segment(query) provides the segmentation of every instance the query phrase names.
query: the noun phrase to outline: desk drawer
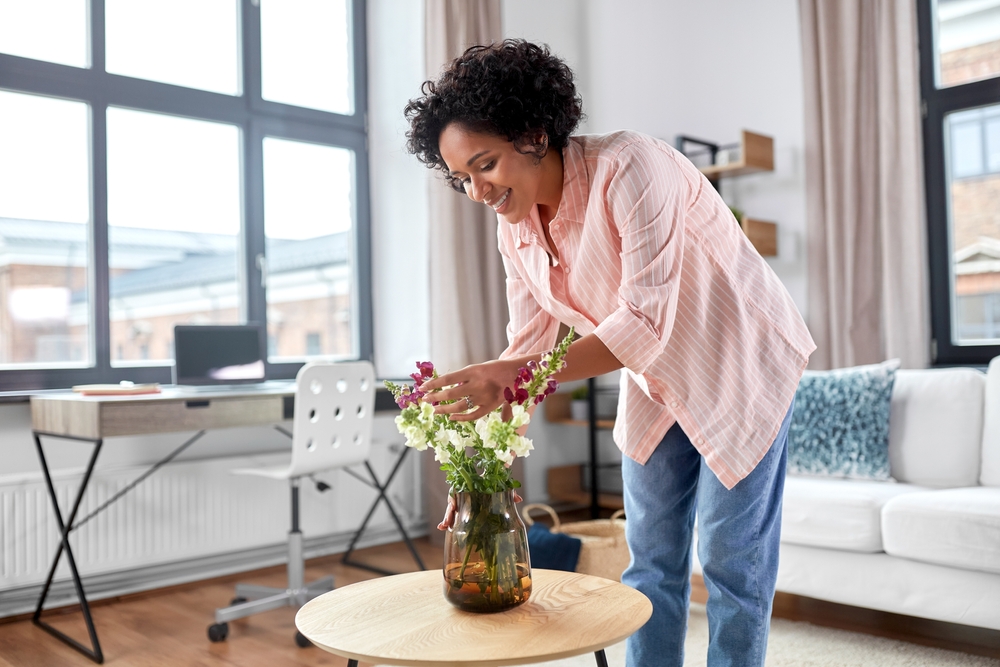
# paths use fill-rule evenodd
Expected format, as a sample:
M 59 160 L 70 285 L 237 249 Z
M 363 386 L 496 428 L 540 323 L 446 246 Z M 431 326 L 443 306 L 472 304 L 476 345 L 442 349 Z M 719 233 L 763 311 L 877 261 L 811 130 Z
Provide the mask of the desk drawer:
M 109 402 L 101 405 L 101 432 L 105 437 L 246 426 L 274 424 L 283 420 L 283 400 L 280 395 L 253 397 L 223 398 L 214 397 L 134 402 Z

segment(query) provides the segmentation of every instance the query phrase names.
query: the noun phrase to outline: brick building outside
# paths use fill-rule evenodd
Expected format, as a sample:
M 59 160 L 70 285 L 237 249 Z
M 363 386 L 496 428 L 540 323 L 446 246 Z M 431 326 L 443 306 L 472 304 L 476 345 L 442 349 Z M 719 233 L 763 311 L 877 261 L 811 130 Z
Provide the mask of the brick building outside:
M 110 297 L 112 363 L 169 363 L 173 357 L 173 325 L 178 324 L 227 324 L 239 322 L 239 288 L 236 257 L 238 242 L 235 236 L 116 227 L 109 228 Z M 0 218 L 0 367 L 88 366 L 90 357 L 87 226 L 81 224 Z M 310 356 L 346 357 L 352 354 L 350 239 L 347 232 L 301 241 L 268 241 L 268 352 L 271 359 L 300 359 Z

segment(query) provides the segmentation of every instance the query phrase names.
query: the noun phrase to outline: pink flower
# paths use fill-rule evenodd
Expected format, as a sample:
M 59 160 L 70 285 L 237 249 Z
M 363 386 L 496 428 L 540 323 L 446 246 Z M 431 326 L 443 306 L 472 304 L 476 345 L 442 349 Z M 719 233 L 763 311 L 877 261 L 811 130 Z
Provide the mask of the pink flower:
M 411 374 L 410 373 L 410 378 L 414 380 L 415 386 L 417 388 L 421 387 L 426 380 L 432 378 L 434 374 L 434 365 L 430 362 L 417 362 L 416 365 L 419 371 Z
M 527 390 L 522 387 L 517 387 L 513 392 L 508 386 L 504 390 L 504 396 L 507 403 L 512 404 L 516 403 L 523 405 L 530 397 Z

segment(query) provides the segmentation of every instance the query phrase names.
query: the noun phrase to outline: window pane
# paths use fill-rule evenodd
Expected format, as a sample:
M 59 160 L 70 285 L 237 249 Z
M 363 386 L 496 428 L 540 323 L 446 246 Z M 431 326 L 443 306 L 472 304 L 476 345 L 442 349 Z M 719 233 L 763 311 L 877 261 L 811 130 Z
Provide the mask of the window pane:
M 953 341 L 957 344 L 996 344 L 1000 339 L 1000 203 L 1000 173 L 981 170 L 978 176 L 961 178 L 955 164 L 949 164 L 947 173 L 951 174 L 949 188 L 951 233 L 953 256 Z M 982 129 L 984 123 L 990 123 L 1000 109 L 998 105 L 977 110 L 954 113 L 945 117 L 946 131 L 953 124 L 963 127 L 971 123 Z M 963 152 L 973 153 L 976 149 L 981 157 L 987 152 L 989 132 L 976 133 L 979 143 L 975 147 L 970 139 Z M 958 152 L 953 150 L 948 153 L 950 163 L 954 161 Z
M 1000 172 L 1000 114 L 991 118 L 987 118 L 985 122 L 986 134 L 986 143 L 985 148 L 986 156 L 987 170 L 991 172 Z
M 290 361 L 316 355 L 341 357 L 356 356 L 355 287 L 352 258 L 354 221 L 353 180 L 353 152 L 346 149 L 265 137 L 263 147 L 267 281 L 266 286 L 269 351 L 273 361 Z
M 89 108 L 83 103 L 0 91 L 0 367 L 83 365 L 90 362 L 90 335 L 88 275 L 88 224 L 90 219 Z
M 87 67 L 89 63 L 88 40 L 88 4 L 86 0 L 0 0 L 0 52 L 77 67 Z
M 938 58 L 938 87 L 947 87 L 993 77 L 1000 75 L 1000 3 L 996 0 L 936 0 L 937 29 L 936 34 Z
M 267 100 L 342 114 L 352 114 L 353 86 L 351 44 L 349 34 L 350 18 L 347 0 L 260 0 L 262 65 L 262 97 Z
M 240 133 L 236 126 L 112 108 L 108 109 L 108 177 L 111 357 L 116 365 L 152 360 L 165 361 L 173 358 L 173 325 L 192 323 L 237 323 L 239 319 L 239 295 L 237 277 L 237 256 L 241 224 Z
M 106 69 L 110 73 L 233 95 L 240 95 L 239 38 L 238 0 L 172 0 L 168 3 L 157 0 L 106 0 Z
M 977 117 L 970 121 L 960 122 L 954 122 L 954 116 L 958 114 L 953 114 L 951 124 L 952 167 L 954 179 L 980 175 L 983 171 L 983 151 L 984 147 L 981 120 Z

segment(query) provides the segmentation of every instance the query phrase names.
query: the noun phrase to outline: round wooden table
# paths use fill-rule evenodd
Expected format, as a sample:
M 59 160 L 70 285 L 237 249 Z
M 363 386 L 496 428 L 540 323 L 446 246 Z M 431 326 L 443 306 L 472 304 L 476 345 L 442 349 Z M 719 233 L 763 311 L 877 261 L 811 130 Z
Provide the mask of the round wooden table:
M 296 626 L 311 642 L 328 651 L 349 659 L 349 667 L 356 667 L 359 661 L 390 665 L 458 667 L 489 667 L 549 661 L 591 652 L 596 654 L 598 665 L 607 667 L 604 648 L 625 639 L 646 623 L 652 612 L 652 604 L 643 594 L 618 582 L 576 573 L 539 569 L 532 569 L 532 594 L 527 602 L 511 610 L 493 614 L 479 614 L 460 611 L 445 600 L 443 593 L 443 576 L 440 570 L 410 573 L 364 581 L 328 592 L 306 603 L 296 614 Z

